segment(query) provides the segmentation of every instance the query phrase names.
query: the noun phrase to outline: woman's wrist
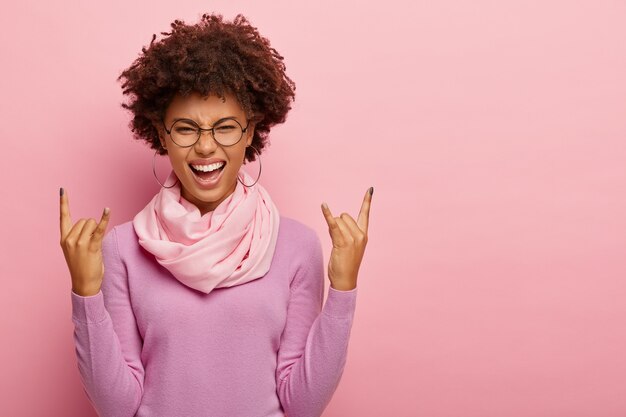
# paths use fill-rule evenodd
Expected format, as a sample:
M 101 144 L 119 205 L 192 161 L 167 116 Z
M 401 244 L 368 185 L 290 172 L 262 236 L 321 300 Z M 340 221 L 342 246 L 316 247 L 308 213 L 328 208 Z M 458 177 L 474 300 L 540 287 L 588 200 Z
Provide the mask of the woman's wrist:
M 356 286 L 355 284 L 344 283 L 340 283 L 334 284 L 336 283 L 331 282 L 330 287 L 336 290 L 341 291 L 350 291 L 357 287 Z

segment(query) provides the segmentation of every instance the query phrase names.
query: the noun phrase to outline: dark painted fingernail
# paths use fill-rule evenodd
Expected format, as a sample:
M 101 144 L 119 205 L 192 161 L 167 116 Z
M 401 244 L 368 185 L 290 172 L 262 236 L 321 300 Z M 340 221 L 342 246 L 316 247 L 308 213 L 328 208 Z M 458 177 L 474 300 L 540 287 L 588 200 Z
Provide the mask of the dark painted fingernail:
M 369 190 L 370 196 L 373 196 L 374 189 L 372 185 Z
M 60 189 L 60 196 L 63 196 L 64 192 L 64 190 L 62 186 Z

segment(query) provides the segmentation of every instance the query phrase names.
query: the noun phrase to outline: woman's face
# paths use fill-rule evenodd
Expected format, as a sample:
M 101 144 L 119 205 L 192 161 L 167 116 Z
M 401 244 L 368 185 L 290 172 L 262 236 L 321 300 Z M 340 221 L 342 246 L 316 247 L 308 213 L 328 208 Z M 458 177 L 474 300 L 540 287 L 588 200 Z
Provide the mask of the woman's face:
M 245 150 L 252 142 L 254 130 L 254 123 L 250 122 L 240 141 L 233 146 L 223 146 L 216 142 L 210 132 L 204 130 L 199 140 L 192 146 L 183 148 L 173 143 L 171 137 L 164 129 L 162 125 L 158 126 L 162 146 L 167 149 L 172 167 L 181 184 L 181 196 L 198 207 L 202 215 L 213 210 L 235 190 L 237 183 L 237 174 L 244 160 Z M 194 120 L 202 128 L 211 128 L 218 120 L 228 117 L 234 117 L 244 129 L 248 123 L 244 112 L 232 94 L 226 94 L 224 103 L 215 93 L 204 99 L 196 91 L 186 97 L 176 95 L 166 110 L 164 121 L 165 126 L 170 129 L 175 120 L 181 118 Z M 200 160 L 216 159 L 224 161 L 225 165 L 217 182 L 213 184 L 199 183 L 190 165 L 193 160 Z

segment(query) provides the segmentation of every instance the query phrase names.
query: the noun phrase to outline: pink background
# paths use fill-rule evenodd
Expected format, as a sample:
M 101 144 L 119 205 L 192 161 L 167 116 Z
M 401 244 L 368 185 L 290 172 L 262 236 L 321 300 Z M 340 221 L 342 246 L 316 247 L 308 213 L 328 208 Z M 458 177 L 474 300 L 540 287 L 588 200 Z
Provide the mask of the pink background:
M 194 24 L 203 12 L 220 11 L 229 19 L 242 11 L 284 57 L 289 75 L 297 84 L 296 101 L 286 123 L 272 131 L 261 180 L 283 213 L 318 229 L 328 261 L 331 241 L 319 205 L 326 200 L 336 217 L 344 210 L 356 218 L 365 189 L 374 185 L 368 245 L 359 277 L 359 298 L 344 378 L 323 416 L 551 416 L 626 416 L 626 2 L 620 1 L 477 1 L 293 2 L 181 1 L 36 2 L 23 0 L 2 6 L 0 101 L 3 196 L 1 206 L 1 335 L 0 416 L 95 416 L 80 385 L 72 338 L 69 273 L 59 244 L 58 188 L 68 190 L 73 221 L 99 216 L 104 206 L 112 207 L 111 225 L 130 220 L 159 189 L 151 171 L 152 151 L 132 139 L 117 76 L 159 32 L 168 30 L 175 17 Z M 168 174 L 168 161 L 159 160 L 160 180 Z M 257 164 L 247 169 L 255 177 Z

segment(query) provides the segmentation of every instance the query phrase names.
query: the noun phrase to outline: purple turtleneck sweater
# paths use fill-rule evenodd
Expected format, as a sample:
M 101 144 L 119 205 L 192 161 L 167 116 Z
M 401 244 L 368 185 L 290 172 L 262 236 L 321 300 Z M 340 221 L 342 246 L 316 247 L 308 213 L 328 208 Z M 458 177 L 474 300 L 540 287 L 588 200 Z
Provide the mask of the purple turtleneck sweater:
M 297 417 L 320 416 L 330 400 L 341 378 L 346 361 L 348 343 L 355 310 L 357 290 L 341 291 L 329 287 L 327 301 L 323 304 L 325 272 L 321 242 L 313 229 L 293 219 L 281 215 L 277 243 L 270 270 L 261 278 L 233 287 L 217 288 L 206 294 L 185 286 L 140 246 L 131 221 L 113 227 L 103 238 L 104 278 L 100 292 L 92 296 L 81 296 L 71 291 L 75 350 L 82 383 L 89 400 L 101 417 L 171 417 L 175 416 L 196 417 Z

